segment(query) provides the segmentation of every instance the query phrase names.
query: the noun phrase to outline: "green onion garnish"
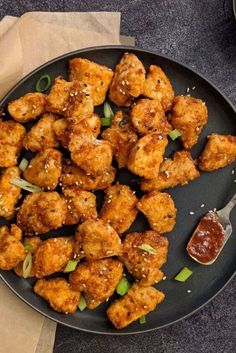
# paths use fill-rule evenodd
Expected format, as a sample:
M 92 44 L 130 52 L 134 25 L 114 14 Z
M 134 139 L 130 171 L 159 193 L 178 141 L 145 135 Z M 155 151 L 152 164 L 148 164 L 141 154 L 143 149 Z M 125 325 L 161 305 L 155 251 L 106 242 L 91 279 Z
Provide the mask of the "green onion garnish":
M 118 293 L 120 296 L 124 296 L 129 290 L 131 286 L 131 285 L 127 279 L 126 277 L 122 277 L 122 278 L 119 282 L 116 288 L 117 295 Z
M 182 131 L 181 133 L 180 131 L 176 129 L 174 130 L 173 130 L 170 132 L 168 134 L 173 141 L 182 135 Z
M 25 158 L 23 158 L 20 163 L 19 166 L 20 170 L 23 171 L 26 169 L 29 163 L 29 161 Z
M 23 179 L 19 178 L 16 179 L 13 179 L 9 182 L 13 185 L 20 187 L 20 188 L 25 190 L 29 192 L 39 192 L 43 190 L 39 187 L 30 183 Z
M 137 246 L 138 248 L 149 253 L 150 254 L 156 254 L 156 249 L 155 249 L 151 246 L 148 244 L 145 243 L 139 246 Z
M 112 121 L 113 120 L 109 117 L 102 117 L 101 120 L 101 124 L 103 127 L 110 126 Z
M 193 273 L 188 267 L 184 267 L 176 276 L 174 279 L 177 281 L 181 282 L 185 282 L 192 274 Z
M 80 298 L 78 305 L 79 310 L 82 311 L 87 307 L 86 301 L 83 295 L 81 293 Z
M 78 263 L 78 260 L 69 260 L 67 263 L 67 264 L 64 270 L 65 273 L 74 271 Z
M 32 254 L 30 253 L 28 253 L 25 258 L 23 264 L 23 277 L 26 278 L 29 276 L 32 268 Z
M 50 87 L 51 83 L 51 79 L 49 75 L 45 74 L 46 75 L 41 76 L 37 82 L 35 86 L 35 90 L 38 92 L 43 92 L 45 91 Z
M 143 317 L 142 315 L 139 319 L 139 323 L 142 324 L 146 323 L 146 316 L 144 315 Z
M 107 118 L 113 118 L 114 114 L 114 113 L 109 103 L 107 101 L 106 103 L 105 101 L 103 110 L 104 112 L 104 116 Z
M 26 251 L 28 251 L 32 248 L 32 244 L 26 242 L 23 244 Z

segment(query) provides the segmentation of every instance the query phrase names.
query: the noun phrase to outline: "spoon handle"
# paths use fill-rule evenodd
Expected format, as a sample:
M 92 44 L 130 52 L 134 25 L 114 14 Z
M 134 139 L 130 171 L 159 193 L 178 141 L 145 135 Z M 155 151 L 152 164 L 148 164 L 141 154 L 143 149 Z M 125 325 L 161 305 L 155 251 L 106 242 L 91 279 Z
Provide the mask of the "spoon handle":
M 234 207 L 236 204 L 236 193 L 235 193 L 231 200 L 228 203 L 224 208 L 216 212 L 220 216 L 225 216 L 227 215 L 228 217 L 231 211 Z

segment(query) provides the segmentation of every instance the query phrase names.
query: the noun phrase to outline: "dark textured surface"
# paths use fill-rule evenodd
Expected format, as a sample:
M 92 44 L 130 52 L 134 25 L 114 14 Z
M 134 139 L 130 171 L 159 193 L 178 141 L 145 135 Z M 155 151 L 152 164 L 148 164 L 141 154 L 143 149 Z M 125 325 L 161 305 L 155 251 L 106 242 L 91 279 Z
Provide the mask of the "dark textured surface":
M 44 0 L 40 1 L 26 0 L 0 0 L 0 19 L 5 15 L 20 15 L 28 11 L 122 11 L 122 34 L 135 36 L 137 46 L 154 50 L 168 55 L 190 65 L 215 83 L 235 105 L 236 103 L 236 24 L 233 14 L 231 0 L 181 0 L 177 1 L 165 0 L 130 0 L 70 0 L 60 1 Z M 163 353 L 236 353 L 236 312 L 235 308 L 236 290 L 236 277 L 210 304 L 193 316 L 171 327 L 154 332 L 137 336 L 117 337 L 101 336 L 83 333 L 59 326 L 57 332 L 54 353 L 68 353 L 73 352 L 96 353 L 100 352 L 131 353 L 156 352 Z

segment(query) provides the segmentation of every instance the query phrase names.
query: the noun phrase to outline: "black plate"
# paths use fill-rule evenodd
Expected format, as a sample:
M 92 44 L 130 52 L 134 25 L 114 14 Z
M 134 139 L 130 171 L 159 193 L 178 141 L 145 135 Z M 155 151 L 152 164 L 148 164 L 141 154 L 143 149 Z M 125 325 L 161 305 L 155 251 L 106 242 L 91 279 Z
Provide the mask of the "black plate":
M 231 279 L 236 269 L 235 255 L 236 251 L 236 209 L 232 214 L 232 220 L 234 233 L 229 240 L 215 264 L 208 266 L 201 266 L 190 259 L 185 250 L 185 246 L 199 219 L 206 211 L 215 208 L 221 208 L 234 193 L 236 184 L 232 181 L 236 178 L 232 173 L 235 164 L 213 173 L 202 173 L 200 178 L 183 187 L 177 187 L 169 191 L 175 201 L 178 211 L 176 228 L 168 236 L 170 243 L 168 262 L 163 268 L 167 279 L 156 286 L 165 292 L 166 298 L 157 310 L 148 315 L 146 324 L 134 323 L 125 329 L 118 331 L 108 322 L 105 313 L 108 303 L 102 305 L 94 311 L 77 312 L 73 315 L 65 315 L 53 311 L 45 301 L 32 292 L 32 280 L 25 280 L 18 277 L 11 271 L 1 271 L 1 277 L 5 282 L 19 297 L 36 310 L 48 317 L 62 324 L 78 329 L 86 331 L 107 334 L 128 334 L 148 331 L 172 324 L 196 311 L 216 295 Z M 35 82 L 44 74 L 49 74 L 53 78 L 59 75 L 67 77 L 68 59 L 78 56 L 84 57 L 113 68 L 124 52 L 130 51 L 136 54 L 146 67 L 152 64 L 160 65 L 167 74 L 173 84 L 176 94 L 186 94 L 186 88 L 196 87 L 194 90 L 190 89 L 190 94 L 205 101 L 209 111 L 209 122 L 201 135 L 199 143 L 191 151 L 194 157 L 198 156 L 204 145 L 207 135 L 213 132 L 225 134 L 236 134 L 236 117 L 235 110 L 226 98 L 210 83 L 202 76 L 182 64 L 156 53 L 130 47 L 111 46 L 109 47 L 89 48 L 64 55 L 38 68 L 18 83 L 0 103 L 3 108 L 7 107 L 7 102 L 21 96 L 26 93 L 34 90 Z M 175 276 L 183 266 L 187 266 L 193 270 L 193 276 L 185 283 L 179 283 L 173 280 Z M 127 172 L 120 172 L 118 178 L 124 183 L 129 183 L 134 190 L 137 185 L 132 179 L 136 178 Z M 143 230 L 147 225 L 146 220 L 140 214 L 130 230 Z M 174 150 L 182 148 L 179 142 L 170 141 L 165 155 L 170 155 Z M 189 211 L 196 211 L 193 216 L 189 215 Z M 62 234 L 59 230 L 56 234 Z M 201 208 L 202 203 L 205 207 Z M 186 292 L 190 289 L 191 293 Z

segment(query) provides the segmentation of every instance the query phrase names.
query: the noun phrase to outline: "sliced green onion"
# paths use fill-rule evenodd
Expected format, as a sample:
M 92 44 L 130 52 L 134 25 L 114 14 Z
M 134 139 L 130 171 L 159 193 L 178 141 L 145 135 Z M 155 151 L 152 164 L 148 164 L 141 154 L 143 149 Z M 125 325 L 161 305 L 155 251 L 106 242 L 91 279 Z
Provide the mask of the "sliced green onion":
M 80 298 L 78 305 L 79 310 L 82 311 L 87 307 L 86 301 L 83 295 L 81 293 Z
M 103 110 L 104 112 L 104 116 L 107 118 L 113 118 L 114 114 L 114 113 L 109 103 L 107 101 L 106 103 L 105 101 Z
M 69 260 L 67 263 L 67 264 L 64 270 L 65 273 L 74 271 L 78 263 L 78 260 Z
M 188 267 L 184 267 L 176 276 L 174 279 L 177 281 L 181 282 L 185 282 L 192 274 L 193 273 Z
M 141 324 L 145 324 L 146 322 L 146 316 L 144 315 L 145 316 L 141 316 L 139 319 L 139 323 Z
M 45 74 L 46 75 L 41 76 L 37 82 L 36 81 L 35 90 L 38 92 L 43 92 L 45 91 L 50 87 L 51 83 L 51 79 L 49 75 Z
M 26 251 L 28 251 L 32 248 L 32 244 L 26 242 L 23 244 Z
M 139 246 L 137 246 L 138 248 L 149 253 L 150 254 L 156 254 L 156 249 L 155 249 L 151 246 L 148 244 L 145 243 Z
M 108 126 L 110 126 L 112 121 L 113 120 L 109 117 L 102 117 L 101 120 L 101 124 L 103 127 Z
M 126 277 L 122 277 L 122 278 L 119 282 L 116 288 L 117 295 L 118 293 L 120 296 L 124 296 L 129 290 L 131 286 L 131 285 L 127 279 Z
M 19 178 L 16 179 L 13 179 L 9 182 L 13 185 L 20 187 L 20 188 L 25 190 L 29 192 L 39 192 L 43 190 L 39 187 L 30 183 L 23 179 Z
M 29 276 L 32 268 L 32 254 L 30 253 L 28 253 L 25 258 L 23 264 L 23 277 L 26 278 Z
M 182 131 L 181 133 L 180 131 L 176 129 L 174 130 L 173 130 L 170 132 L 168 134 L 173 141 L 182 135 Z
M 25 158 L 23 158 L 20 163 L 19 166 L 20 170 L 23 171 L 26 169 L 29 163 L 29 161 Z

